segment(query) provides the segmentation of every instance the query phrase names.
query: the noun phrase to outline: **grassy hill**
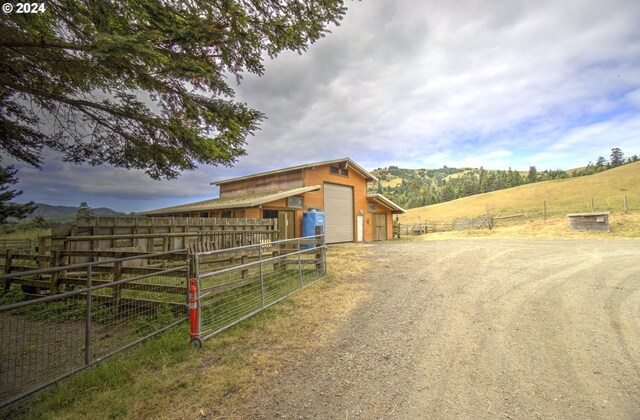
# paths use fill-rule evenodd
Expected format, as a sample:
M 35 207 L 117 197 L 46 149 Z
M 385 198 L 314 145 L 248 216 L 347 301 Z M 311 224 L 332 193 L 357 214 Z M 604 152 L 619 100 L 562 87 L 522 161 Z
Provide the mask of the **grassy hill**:
M 530 218 L 542 217 L 544 202 L 547 201 L 547 212 L 549 216 L 558 216 L 573 212 L 591 212 L 591 199 L 593 197 L 596 211 L 623 211 L 624 197 L 627 196 L 629 211 L 640 211 L 640 162 L 635 162 L 594 175 L 528 184 L 513 188 L 471 196 L 447 202 L 408 210 L 407 214 L 400 216 L 400 223 L 412 223 L 420 220 L 437 221 L 463 217 L 480 216 L 487 213 L 487 206 L 491 207 L 494 215 L 519 213 L 523 212 Z
M 75 218 L 79 207 L 63 206 L 57 206 L 40 203 L 36 203 L 37 207 L 33 213 L 27 216 L 27 219 L 31 219 L 37 216 L 41 216 L 48 220 L 50 219 L 59 220 L 64 220 L 73 221 Z M 125 215 L 125 213 L 120 212 L 104 207 L 92 208 L 91 211 L 97 216 L 114 216 Z

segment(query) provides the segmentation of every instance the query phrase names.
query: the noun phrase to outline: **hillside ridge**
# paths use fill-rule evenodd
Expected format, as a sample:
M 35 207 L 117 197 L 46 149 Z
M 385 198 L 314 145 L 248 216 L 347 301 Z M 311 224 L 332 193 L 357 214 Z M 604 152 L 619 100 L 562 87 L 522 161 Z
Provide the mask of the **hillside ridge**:
M 400 216 L 400 222 L 412 223 L 418 220 L 451 220 L 455 218 L 481 216 L 490 211 L 493 215 L 521 213 L 531 219 L 542 217 L 544 206 L 546 202 L 548 216 L 561 216 L 574 212 L 587 212 L 592 210 L 592 198 L 595 211 L 624 211 L 625 196 L 629 211 L 640 211 L 640 162 L 634 162 L 592 175 L 532 183 L 506 189 L 469 196 L 446 202 L 409 209 L 407 214 Z

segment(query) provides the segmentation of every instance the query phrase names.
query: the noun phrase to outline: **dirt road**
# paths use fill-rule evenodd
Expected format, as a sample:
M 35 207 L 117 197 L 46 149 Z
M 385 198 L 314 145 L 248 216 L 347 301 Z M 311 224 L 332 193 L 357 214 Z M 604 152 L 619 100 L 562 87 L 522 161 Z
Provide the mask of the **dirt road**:
M 366 282 L 370 297 L 361 303 L 349 316 L 332 339 L 302 360 L 290 363 L 267 387 L 251 398 L 242 416 L 264 418 L 374 418 L 391 416 L 401 418 L 498 418 L 640 418 L 640 241 L 541 240 L 481 239 L 385 243 L 365 247 L 369 266 L 366 275 L 352 281 Z

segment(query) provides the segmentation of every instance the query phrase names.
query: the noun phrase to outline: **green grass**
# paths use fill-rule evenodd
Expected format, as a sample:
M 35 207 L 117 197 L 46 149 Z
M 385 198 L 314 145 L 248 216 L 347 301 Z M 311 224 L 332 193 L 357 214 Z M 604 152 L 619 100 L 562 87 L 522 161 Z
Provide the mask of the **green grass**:
M 623 211 L 624 199 L 627 195 L 629 211 L 640 211 L 640 162 L 636 162 L 590 176 L 543 182 L 525 185 L 509 189 L 471 196 L 443 203 L 408 210 L 407 214 L 400 216 L 400 223 L 414 223 L 420 221 L 442 221 L 465 217 L 473 217 L 485 215 L 489 206 L 494 215 L 521 213 L 525 213 L 529 220 L 543 218 L 544 201 L 547 201 L 547 216 L 564 216 L 570 212 L 591 212 L 591 199 L 593 197 L 596 211 Z
M 187 349 L 185 338 L 188 334 L 185 326 L 173 329 L 154 339 L 149 340 L 131 351 L 120 354 L 83 372 L 53 386 L 46 392 L 37 395 L 27 402 L 12 408 L 11 416 L 26 418 L 74 417 L 90 413 L 94 403 L 101 407 L 99 418 L 115 418 L 126 414 L 130 409 L 129 398 L 133 395 L 139 397 L 152 398 L 157 389 L 149 385 L 156 380 L 162 380 L 164 371 L 169 367 L 181 363 L 187 363 L 194 355 Z M 145 376 L 145 381 L 138 381 L 135 375 Z
M 25 239 L 36 240 L 42 237 L 51 235 L 51 229 L 28 229 L 30 230 L 25 230 L 8 233 L 0 233 L 0 239 Z

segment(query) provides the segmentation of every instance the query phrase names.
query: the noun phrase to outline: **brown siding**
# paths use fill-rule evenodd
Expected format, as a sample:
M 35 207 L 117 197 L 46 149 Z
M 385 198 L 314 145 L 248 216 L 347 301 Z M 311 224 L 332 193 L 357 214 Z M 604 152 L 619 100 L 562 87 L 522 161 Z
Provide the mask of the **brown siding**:
M 356 215 L 362 210 L 365 219 L 364 226 L 364 241 L 372 241 L 372 223 L 370 214 L 367 211 L 367 201 L 366 197 L 367 182 L 361 175 L 351 168 L 349 168 L 349 175 L 345 176 L 334 174 L 330 172 L 330 165 L 323 165 L 317 167 L 304 170 L 304 186 L 318 185 L 322 186 L 326 183 L 331 183 L 343 185 L 352 186 L 354 193 L 354 212 L 353 216 L 354 234 L 354 238 L 356 238 L 357 222 Z M 316 207 L 324 209 L 324 190 L 322 187 L 320 190 L 309 192 L 304 195 L 305 199 L 304 201 L 305 211 L 307 207 Z M 302 224 L 302 213 L 301 211 L 297 221 L 297 226 Z
M 260 208 L 254 207 L 256 208 L 251 208 L 245 209 L 245 218 L 262 218 L 262 212 Z
M 230 197 L 245 194 L 249 194 L 258 192 L 273 191 L 280 191 L 303 187 L 302 170 L 296 170 L 289 172 L 269 175 L 262 177 L 245 180 L 241 180 L 227 184 L 220 185 L 220 197 Z

